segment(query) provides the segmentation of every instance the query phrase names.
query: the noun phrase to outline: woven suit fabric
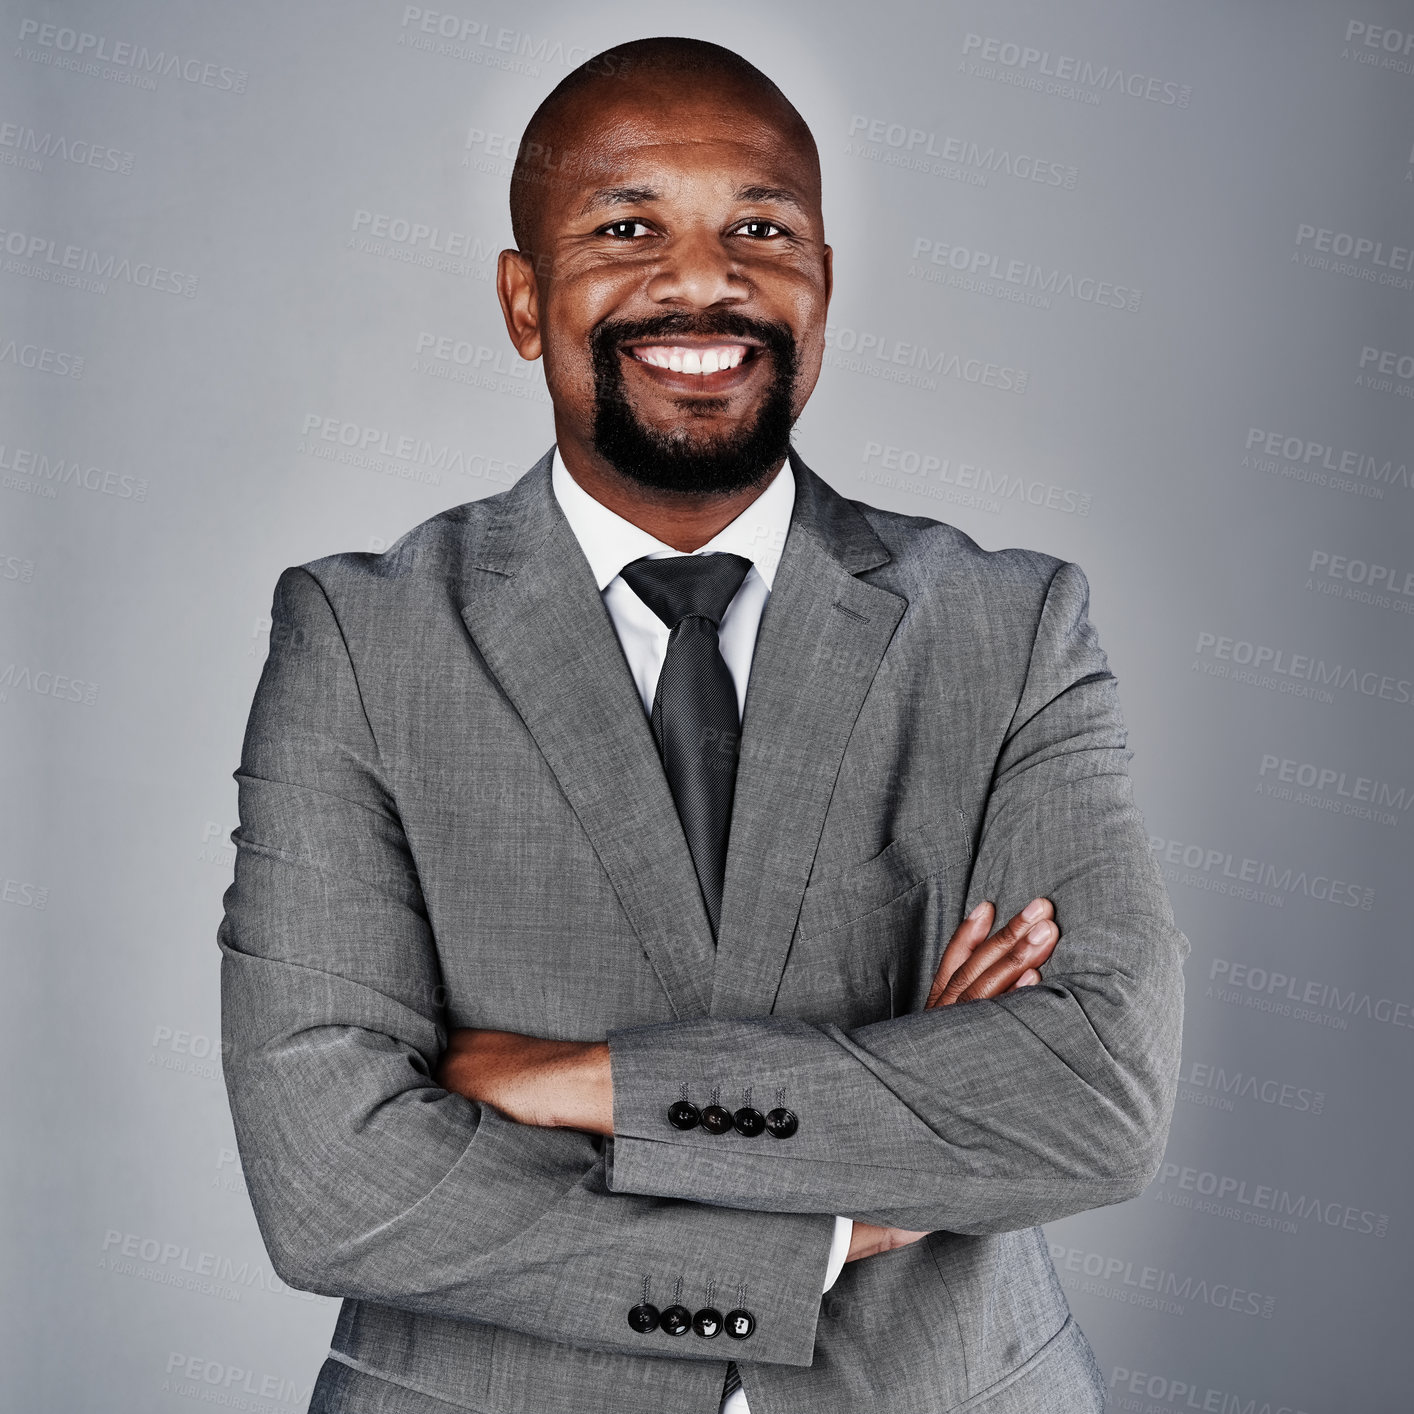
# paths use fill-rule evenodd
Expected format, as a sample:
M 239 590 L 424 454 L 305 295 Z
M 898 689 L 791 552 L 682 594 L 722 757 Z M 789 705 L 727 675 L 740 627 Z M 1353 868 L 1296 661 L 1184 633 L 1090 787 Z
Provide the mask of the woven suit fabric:
M 649 720 L 656 691 L 626 654 L 604 594 L 615 587 L 655 632 L 662 623 L 625 582 L 603 581 L 555 497 L 550 452 L 510 489 L 440 512 L 381 555 L 339 554 L 284 571 L 274 592 L 270 646 L 242 748 L 236 864 L 220 931 L 223 1071 L 250 1198 L 273 1269 L 289 1287 L 344 1298 L 311 1402 L 312 1414 L 635 1413 L 716 1409 L 727 1360 L 737 1358 L 753 1413 L 1101 1414 L 1107 1383 L 1065 1299 L 1042 1224 L 1139 1197 L 1160 1170 L 1178 1082 L 1187 940 L 1176 927 L 1132 787 L 1118 689 L 1088 612 L 1088 583 L 1077 565 L 1025 550 L 986 551 L 955 527 L 846 499 L 793 455 L 794 503 L 753 646 L 730 808 L 730 839 L 716 935 Z M 614 1085 L 613 1143 L 584 1131 L 522 1124 L 435 1084 L 449 1026 L 481 1025 L 555 1040 L 606 1040 Z M 925 1008 L 939 945 L 982 898 L 1006 918 L 1042 893 L 1066 926 L 1044 984 L 979 1006 Z M 655 1302 L 678 1290 L 692 1308 L 741 1291 L 756 1324 L 745 1342 L 629 1323 L 647 1276 Z M 673 1124 L 685 1080 L 690 1103 L 781 1091 L 799 1126 L 788 1139 Z M 822 1301 L 837 1213 L 861 1214 L 929 1237 L 847 1267 Z M 758 584 L 750 574 L 720 622 L 728 667 L 735 616 Z

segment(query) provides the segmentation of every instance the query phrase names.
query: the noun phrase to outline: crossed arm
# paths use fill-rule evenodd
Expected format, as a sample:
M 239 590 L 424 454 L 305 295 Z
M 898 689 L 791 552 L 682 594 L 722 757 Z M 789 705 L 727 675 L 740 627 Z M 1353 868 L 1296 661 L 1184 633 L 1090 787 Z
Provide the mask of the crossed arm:
M 487 1029 L 453 1029 L 435 1078 L 448 1090 L 493 1107 L 518 1124 L 574 1129 L 605 1136 L 613 1135 L 613 1084 L 608 1043 L 564 1042 Z M 996 912 L 990 900 L 977 905 L 954 933 L 941 959 L 924 1009 L 992 998 L 1041 981 L 1040 970 L 1060 940 L 1051 901 L 1038 897 L 994 934 L 988 934 Z M 854 1223 L 846 1262 L 861 1259 L 919 1240 L 926 1232 L 859 1221 Z

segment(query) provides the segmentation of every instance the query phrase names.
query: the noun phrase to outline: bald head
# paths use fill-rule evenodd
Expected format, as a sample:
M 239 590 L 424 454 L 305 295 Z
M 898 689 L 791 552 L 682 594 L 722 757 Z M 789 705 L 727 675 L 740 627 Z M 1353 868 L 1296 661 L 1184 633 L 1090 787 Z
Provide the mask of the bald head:
M 682 548 L 693 549 L 726 523 L 718 514 L 757 493 L 785 461 L 791 430 L 819 375 L 832 279 L 832 255 L 824 237 L 818 152 L 804 120 L 774 84 L 737 54 L 698 40 L 667 38 L 638 41 L 598 55 L 568 76 L 534 113 L 518 155 L 511 190 L 516 249 L 500 252 L 496 286 L 508 332 L 522 359 L 543 358 L 560 453 L 572 476 L 618 513 L 707 516 Z
M 606 176 L 614 162 L 603 141 L 634 107 L 654 108 L 708 99 L 740 100 L 758 120 L 773 123 L 788 144 L 797 148 L 813 178 L 815 200 L 819 194 L 819 159 L 813 136 L 800 114 L 771 79 L 735 52 L 707 41 L 678 37 L 661 37 L 633 41 L 596 55 L 566 76 L 535 110 L 522 138 L 511 179 L 510 204 L 513 234 L 519 250 L 529 253 L 537 250 L 540 215 L 550 188 L 578 183 L 601 168 Z

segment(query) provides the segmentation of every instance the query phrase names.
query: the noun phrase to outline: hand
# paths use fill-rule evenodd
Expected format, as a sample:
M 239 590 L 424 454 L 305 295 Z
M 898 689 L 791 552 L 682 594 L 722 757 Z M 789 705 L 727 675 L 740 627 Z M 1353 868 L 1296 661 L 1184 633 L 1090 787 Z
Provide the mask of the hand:
M 987 936 L 996 911 L 990 901 L 978 905 L 956 931 L 945 949 L 924 1009 L 995 997 L 1003 993 L 1040 982 L 1040 966 L 1048 960 L 1061 935 L 1053 920 L 1053 907 L 1048 899 L 1036 899 L 992 937 Z M 875 1225 L 855 1220 L 847 1263 L 914 1243 L 928 1233 Z
M 882 1226 L 856 1220 L 853 1224 L 850 1246 L 845 1261 L 850 1262 L 906 1246 L 928 1235 L 927 1232 L 918 1232 Z
M 511 1119 L 527 1125 L 573 1128 L 604 1135 L 613 1134 L 612 1084 L 607 1044 L 548 1040 L 495 1030 L 464 1028 L 453 1030 L 434 1077 L 443 1088 L 478 1102 L 491 1105 Z
M 990 901 L 979 904 L 955 932 L 944 951 L 924 1009 L 962 1002 L 993 998 L 1005 992 L 1036 984 L 1041 980 L 1040 967 L 1049 959 L 1061 936 L 1053 918 L 1054 908 L 1048 899 L 1038 897 L 993 936 L 987 936 L 996 912 Z

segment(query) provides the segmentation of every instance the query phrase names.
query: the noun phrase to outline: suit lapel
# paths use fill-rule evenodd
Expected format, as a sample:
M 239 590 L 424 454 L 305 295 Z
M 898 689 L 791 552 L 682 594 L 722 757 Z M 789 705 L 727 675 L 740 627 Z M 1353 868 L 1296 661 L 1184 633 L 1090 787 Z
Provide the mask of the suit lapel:
M 482 657 L 530 731 L 607 872 L 627 916 L 679 1017 L 705 1016 L 710 1002 L 714 946 L 692 861 L 641 702 L 589 566 L 554 497 L 548 455 L 499 498 L 465 572 L 462 617 Z
M 889 554 L 861 514 L 793 456 L 798 492 L 791 527 L 758 635 L 746 703 L 711 1002 L 712 1015 L 759 1015 L 772 1009 L 844 750 L 865 697 L 907 604 L 905 599 L 854 576 L 889 561 Z

